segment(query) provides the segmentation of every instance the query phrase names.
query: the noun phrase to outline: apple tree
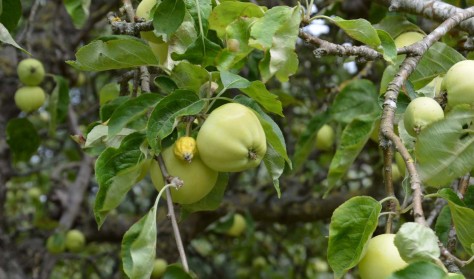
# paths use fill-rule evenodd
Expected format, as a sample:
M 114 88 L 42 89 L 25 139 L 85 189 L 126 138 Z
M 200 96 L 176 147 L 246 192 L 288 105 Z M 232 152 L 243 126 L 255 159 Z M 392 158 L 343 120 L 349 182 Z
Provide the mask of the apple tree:
M 0 233 L 0 278 L 379 278 L 472 278 L 474 272 L 474 183 L 471 174 L 474 169 L 474 42 L 474 10 L 471 1 L 369 0 L 241 1 L 225 0 L 97 0 L 33 1 L 4 0 L 0 2 Z

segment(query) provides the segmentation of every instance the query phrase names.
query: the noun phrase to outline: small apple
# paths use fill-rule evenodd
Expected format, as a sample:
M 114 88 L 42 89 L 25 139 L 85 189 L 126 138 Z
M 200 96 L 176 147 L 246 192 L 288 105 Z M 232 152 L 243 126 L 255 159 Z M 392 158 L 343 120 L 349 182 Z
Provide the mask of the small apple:
M 157 279 L 161 277 L 165 272 L 168 264 L 166 260 L 161 258 L 156 258 L 153 265 L 153 270 L 151 276 L 152 279 Z
M 237 237 L 239 236 L 245 231 L 246 227 L 246 221 L 244 217 L 240 214 L 239 215 L 238 213 L 233 216 L 233 221 L 232 226 L 228 229 L 229 230 L 225 233 L 230 236 Z
M 38 200 L 42 194 L 41 190 L 37 187 L 33 187 L 29 189 L 28 189 L 27 193 L 29 197 L 33 200 Z
M 64 234 L 60 233 L 59 233 L 51 235 L 47 240 L 46 245 L 47 250 L 52 254 L 58 254 L 64 252 L 64 251 L 66 247 L 65 243 L 65 239 Z
M 257 269 L 261 269 L 265 267 L 267 264 L 267 262 L 265 258 L 261 256 L 257 256 L 259 257 L 254 258 L 252 262 L 252 266 Z
M 66 249 L 72 252 L 77 252 L 81 251 L 84 247 L 86 240 L 84 235 L 81 231 L 74 229 L 73 230 L 69 230 L 66 235 Z
M 316 137 L 316 142 L 315 144 L 317 149 L 325 151 L 329 151 L 332 150 L 334 144 L 335 138 L 335 134 L 334 129 L 330 126 L 326 124 L 324 124 L 318 131 Z
M 397 37 L 394 41 L 395 44 L 397 48 L 401 48 L 415 43 L 423 39 L 424 37 L 424 35 L 418 32 L 405 32 L 407 33 L 403 33 Z
M 447 91 L 447 95 L 448 107 L 451 108 L 457 105 L 461 104 L 465 104 L 474 105 L 474 80 L 471 79 L 471 77 L 474 73 L 474 60 L 463 60 L 453 65 L 447 72 L 442 82 L 441 89 Z
M 18 89 L 15 94 L 14 99 L 16 104 L 19 109 L 25 112 L 30 112 L 39 108 L 44 104 L 45 100 L 45 93 L 41 87 L 35 86 L 25 86 Z
M 403 117 L 405 128 L 410 136 L 416 137 L 420 132 L 423 129 L 429 124 L 433 122 L 444 118 L 444 112 L 440 105 L 433 99 L 428 97 L 418 97 L 410 102 L 406 109 Z
M 401 257 L 394 243 L 395 234 L 381 234 L 369 240 L 365 247 L 366 253 L 358 264 L 360 279 L 380 279 L 387 278 L 391 273 L 404 268 L 408 265 Z
M 43 80 L 45 75 L 45 71 L 43 65 L 39 60 L 33 58 L 29 58 L 23 60 L 18 64 L 17 71 L 20 81 L 24 84 L 30 86 L 36 86 L 40 84 Z
M 397 164 L 393 163 L 392 164 L 392 180 L 395 182 L 399 181 L 402 177 L 401 172 L 398 167 Z

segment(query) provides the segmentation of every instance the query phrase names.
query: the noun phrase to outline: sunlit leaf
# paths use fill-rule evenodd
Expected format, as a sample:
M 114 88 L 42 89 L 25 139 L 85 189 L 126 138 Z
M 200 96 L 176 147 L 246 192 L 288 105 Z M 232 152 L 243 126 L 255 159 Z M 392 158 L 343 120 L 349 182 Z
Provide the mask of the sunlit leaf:
M 395 236 L 394 242 L 399 252 L 402 259 L 406 262 L 427 261 L 436 260 L 440 255 L 440 250 L 438 244 L 438 239 L 433 230 L 423 225 L 413 222 L 407 222 L 402 225 Z
M 338 207 L 333 213 L 329 229 L 328 258 L 329 264 L 333 270 L 335 278 L 341 278 L 345 272 L 355 266 L 361 259 L 364 247 L 367 242 L 371 237 L 377 226 L 378 222 L 378 218 L 382 208 L 381 204 L 373 198 L 366 196 L 359 196 L 350 199 Z
M 414 279 L 412 278 L 421 279 L 448 279 L 448 276 L 445 271 L 438 266 L 432 263 L 424 261 L 419 261 L 421 262 L 416 262 L 411 264 L 405 268 L 401 270 L 395 272 L 390 276 L 386 279 Z

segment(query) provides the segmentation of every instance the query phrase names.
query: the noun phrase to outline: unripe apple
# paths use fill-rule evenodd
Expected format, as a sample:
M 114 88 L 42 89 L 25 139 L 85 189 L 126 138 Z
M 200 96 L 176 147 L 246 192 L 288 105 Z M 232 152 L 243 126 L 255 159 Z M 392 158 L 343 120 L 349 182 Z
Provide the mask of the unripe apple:
M 29 58 L 23 60 L 18 64 L 17 71 L 20 81 L 24 84 L 30 86 L 35 86 L 40 84 L 43 80 L 45 75 L 45 71 L 43 65 L 39 60 L 33 58 Z
M 239 215 L 238 213 L 233 216 L 233 221 L 232 226 L 228 229 L 229 230 L 225 233 L 230 236 L 237 237 L 239 236 L 245 231 L 246 227 L 246 221 L 244 217 L 240 214 Z
M 381 234 L 369 240 L 365 249 L 366 253 L 365 254 L 359 263 L 359 274 L 361 279 L 382 279 L 386 278 L 395 271 L 405 268 L 408 264 L 402 259 L 394 242 L 395 234 Z
M 37 109 L 43 105 L 45 101 L 45 93 L 41 87 L 35 86 L 25 86 L 18 89 L 15 94 L 14 99 L 16 104 L 19 109 L 25 112 L 30 112 Z
M 407 33 L 403 33 L 397 37 L 394 41 L 395 44 L 397 48 L 401 48 L 415 43 L 423 39 L 424 37 L 424 35 L 418 32 L 405 32 Z
M 157 279 L 161 277 L 165 272 L 168 264 L 167 261 L 161 258 L 156 258 L 153 265 L 153 270 L 151 276 L 152 279 Z
M 74 229 L 73 230 L 69 230 L 66 235 L 66 247 L 69 251 L 73 252 L 77 252 L 81 251 L 84 247 L 86 240 L 84 235 L 81 231 Z
M 56 254 L 64 252 L 64 251 L 66 247 L 65 242 L 65 238 L 63 234 L 54 234 L 47 238 L 46 246 L 47 250 L 52 254 Z
M 157 3 L 161 3 L 161 0 L 144 0 L 140 2 L 140 3 L 137 7 L 136 12 L 136 16 L 140 18 L 144 18 L 146 20 L 153 20 L 151 13 L 150 15 L 151 10 Z M 140 34 L 142 38 L 148 41 L 156 44 L 164 42 L 162 38 L 161 37 L 157 37 L 153 32 L 154 31 L 141 31 Z
M 316 142 L 315 144 L 317 149 L 321 150 L 326 151 L 332 150 L 334 144 L 335 138 L 335 133 L 332 127 L 326 124 L 324 124 L 318 131 L 316 137 Z
M 442 90 L 447 90 L 447 95 L 448 107 L 451 108 L 457 105 L 461 104 L 465 104 L 474 105 L 474 79 L 471 78 L 474 74 L 474 60 L 465 60 L 459 62 L 455 64 L 449 69 L 444 78 L 441 86 Z
M 433 122 L 444 118 L 444 114 L 443 110 L 439 104 L 433 99 L 428 97 L 418 97 L 410 102 L 405 111 L 404 116 L 404 124 L 407 131 L 411 136 L 416 137 L 422 129 L 423 129 L 429 124 Z
M 401 172 L 398 167 L 397 164 L 393 163 L 392 164 L 392 180 L 395 182 L 399 181 L 402 177 Z
M 42 193 L 40 189 L 37 187 L 33 187 L 29 189 L 28 189 L 27 193 L 29 197 L 33 200 L 37 200 L 41 197 Z
M 267 264 L 267 262 L 265 258 L 261 256 L 257 256 L 259 257 L 254 258 L 252 262 L 252 266 L 257 269 L 259 269 L 264 268 Z

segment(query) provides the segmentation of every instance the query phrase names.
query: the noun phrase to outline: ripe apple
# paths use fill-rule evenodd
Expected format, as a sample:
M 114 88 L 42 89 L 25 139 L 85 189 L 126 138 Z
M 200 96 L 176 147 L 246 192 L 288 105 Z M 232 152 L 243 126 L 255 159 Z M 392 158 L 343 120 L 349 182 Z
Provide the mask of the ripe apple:
M 43 65 L 39 60 L 33 58 L 29 58 L 23 60 L 18 64 L 17 71 L 20 81 L 24 84 L 30 86 L 36 86 L 40 84 L 43 80 L 45 75 L 45 71 Z
M 151 10 L 157 3 L 161 3 L 161 0 L 144 0 L 140 2 L 140 3 L 137 7 L 136 12 L 136 16 L 140 18 L 144 18 L 146 20 L 151 20 L 153 19 L 151 13 L 150 15 Z M 142 38 L 148 41 L 156 44 L 164 42 L 162 38 L 155 35 L 153 31 L 141 31 L 140 34 Z
M 14 99 L 16 104 L 19 109 L 25 112 L 30 112 L 37 109 L 43 105 L 45 101 L 45 93 L 41 87 L 35 86 L 25 86 L 18 89 L 15 94 Z
M 230 236 L 237 237 L 239 236 L 245 231 L 246 227 L 246 221 L 244 217 L 240 214 L 239 215 L 238 213 L 233 216 L 233 222 L 231 227 L 227 230 L 226 234 Z
M 156 258 L 153 265 L 153 270 L 151 276 L 152 279 L 157 279 L 161 277 L 165 272 L 168 264 L 166 260 L 161 258 Z
M 81 231 L 74 229 L 73 230 L 69 230 L 66 234 L 66 249 L 72 252 L 77 252 L 81 251 L 84 247 L 86 240 L 84 235 Z
M 423 39 L 424 37 L 424 35 L 418 32 L 405 32 L 407 33 L 403 33 L 397 37 L 394 41 L 395 44 L 397 48 L 401 48 L 415 43 Z
M 267 149 L 265 132 L 256 114 L 249 108 L 241 104 L 235 103 L 227 103 L 215 109 L 208 117 L 205 121 L 200 130 L 197 137 L 197 143 L 198 151 L 204 163 L 211 168 L 220 172 L 237 172 L 256 167 L 259 165 L 265 154 Z
M 474 75 L 474 60 L 465 60 L 459 62 L 455 64 L 449 69 L 444 78 L 441 86 L 442 90 L 447 90 L 447 95 L 448 107 L 451 108 L 457 105 L 461 104 L 465 104 L 474 105 L 474 80 L 471 79 L 472 75 Z
M 433 99 L 428 97 L 418 97 L 410 102 L 405 111 L 404 116 L 404 124 L 407 131 L 411 136 L 416 137 L 422 129 L 423 129 L 429 124 L 433 122 L 444 118 L 444 114 L 443 110 L 439 104 Z
M 365 254 L 359 263 L 359 274 L 362 279 L 383 279 L 388 277 L 392 273 L 398 270 L 405 268 L 408 264 L 401 258 L 397 248 L 394 243 L 395 234 L 381 234 L 371 239 L 366 245 L 366 253 Z
M 318 131 L 316 137 L 316 142 L 315 144 L 317 149 L 325 151 L 329 151 L 332 150 L 335 140 L 335 134 L 334 129 L 330 126 L 326 124 L 324 124 Z
M 173 151 L 173 146 L 166 149 L 161 153 L 168 172 L 172 176 L 176 176 L 183 180 L 184 184 L 180 189 L 171 188 L 171 193 L 173 202 L 181 204 L 191 204 L 197 202 L 208 194 L 212 189 L 217 181 L 218 173 L 205 165 L 201 160 L 199 153 L 195 155 L 191 162 L 184 161 L 176 157 Z M 151 179 L 156 189 L 160 191 L 165 185 L 158 163 L 153 159 L 150 168 L 150 173 Z

